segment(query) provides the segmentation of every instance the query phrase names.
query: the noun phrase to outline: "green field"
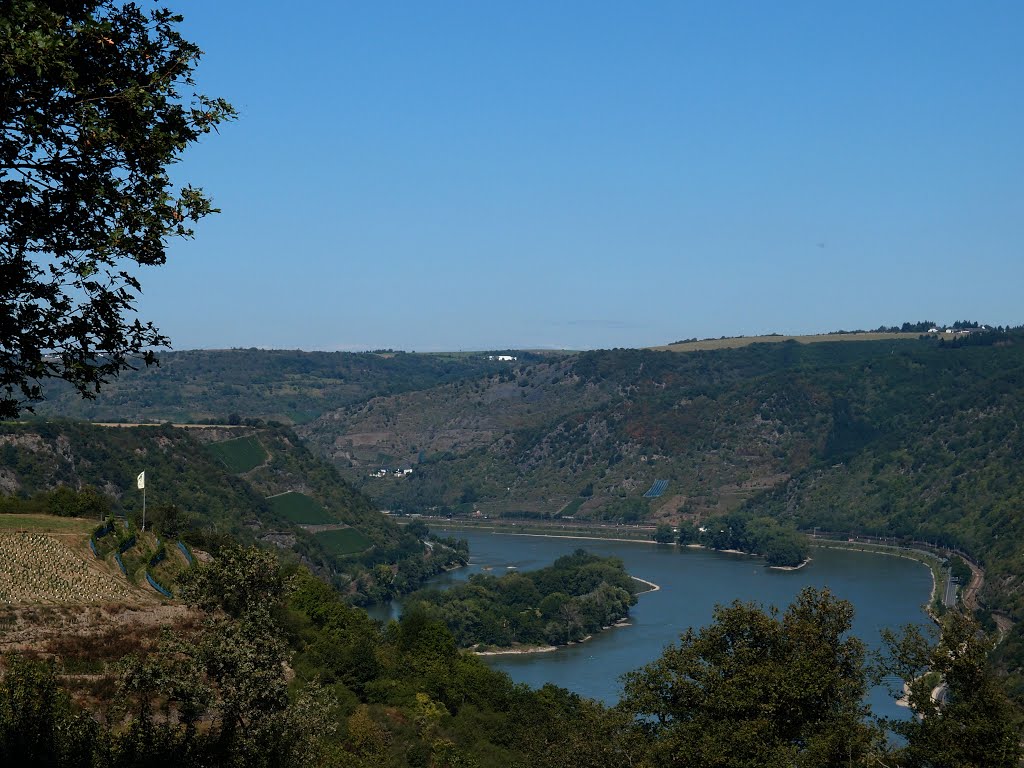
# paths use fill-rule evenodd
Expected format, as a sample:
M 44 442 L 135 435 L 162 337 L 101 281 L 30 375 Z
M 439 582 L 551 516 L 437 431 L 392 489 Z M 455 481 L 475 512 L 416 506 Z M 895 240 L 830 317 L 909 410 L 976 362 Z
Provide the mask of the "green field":
M 211 444 L 207 447 L 227 468 L 232 473 L 242 473 L 250 471 L 263 463 L 268 457 L 266 450 L 255 435 L 251 435 Z
M 268 499 L 274 512 L 281 517 L 293 523 L 300 524 L 328 524 L 336 522 L 319 503 L 304 494 L 296 492 L 288 492 Z
M 344 555 L 360 552 L 368 548 L 372 542 L 358 530 L 351 528 L 338 529 L 325 531 L 316 534 L 316 539 L 330 552 L 336 555 Z
M 842 333 L 803 335 L 779 335 L 735 337 L 719 339 L 709 339 L 652 347 L 656 351 L 666 351 L 683 352 L 741 348 L 755 343 L 779 343 L 789 341 L 795 341 L 806 344 L 815 343 L 849 341 L 912 340 L 918 339 L 921 334 L 916 332 L 864 332 L 862 333 Z
M 572 500 L 558 512 L 558 516 L 574 516 L 579 509 L 588 499 L 579 497 Z

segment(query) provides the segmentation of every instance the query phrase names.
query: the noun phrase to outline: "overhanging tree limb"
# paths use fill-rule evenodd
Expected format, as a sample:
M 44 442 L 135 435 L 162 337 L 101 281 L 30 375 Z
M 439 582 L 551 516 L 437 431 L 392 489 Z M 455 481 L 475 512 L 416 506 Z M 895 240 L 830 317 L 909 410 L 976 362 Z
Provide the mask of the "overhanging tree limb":
M 42 383 L 49 378 L 64 378 L 84 397 L 94 397 L 104 382 L 137 363 L 154 363 L 153 349 L 169 343 L 154 325 L 134 317 L 141 284 L 134 270 L 165 263 L 169 239 L 192 236 L 191 224 L 216 211 L 202 189 L 172 185 L 167 170 L 190 144 L 236 114 L 227 101 L 195 93 L 192 74 L 202 52 L 176 31 L 182 18 L 161 7 L 144 13 L 138 6 L 109 0 L 80 0 L 62 3 L 0 0 L 0 418 L 12 418 L 43 397 Z

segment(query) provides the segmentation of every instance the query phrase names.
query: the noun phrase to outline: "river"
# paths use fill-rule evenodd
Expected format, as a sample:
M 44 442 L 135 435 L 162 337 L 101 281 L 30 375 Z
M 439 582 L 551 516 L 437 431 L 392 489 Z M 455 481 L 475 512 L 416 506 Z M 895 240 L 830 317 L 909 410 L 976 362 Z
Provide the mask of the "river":
M 621 675 L 653 660 L 686 629 L 710 624 L 714 607 L 737 599 L 785 608 L 804 586 L 826 587 L 855 606 L 854 633 L 872 648 L 881 647 L 880 630 L 909 624 L 928 625 L 924 609 L 933 586 L 929 569 L 917 561 L 889 555 L 814 547 L 811 562 L 796 572 L 764 568 L 763 559 L 649 543 L 514 535 L 473 530 L 436 530 L 438 534 L 468 539 L 471 557 L 469 566 L 437 577 L 430 584 L 437 586 L 465 580 L 474 573 L 504 574 L 514 569 L 528 570 L 546 566 L 562 555 L 581 547 L 600 555 L 621 557 L 631 575 L 659 585 L 662 589 L 642 594 L 631 612 L 630 626 L 604 631 L 587 642 L 548 653 L 485 657 L 490 666 L 507 672 L 514 680 L 538 687 L 549 681 L 588 697 L 614 704 L 621 693 Z M 870 691 L 869 702 L 875 714 L 902 718 L 908 711 L 897 706 L 883 686 Z M 377 619 L 396 614 L 398 606 L 373 611 Z

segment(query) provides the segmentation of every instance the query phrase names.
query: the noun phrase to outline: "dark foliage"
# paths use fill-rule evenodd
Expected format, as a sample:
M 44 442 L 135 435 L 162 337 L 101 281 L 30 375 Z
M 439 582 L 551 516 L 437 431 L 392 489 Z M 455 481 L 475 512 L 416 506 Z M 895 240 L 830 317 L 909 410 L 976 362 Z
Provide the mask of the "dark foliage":
M 55 377 L 68 381 L 81 396 L 94 397 L 102 384 L 138 360 L 153 363 L 152 347 L 168 343 L 154 326 L 134 318 L 135 302 L 141 288 L 138 268 L 164 264 L 169 239 L 193 235 L 189 226 L 215 210 L 201 190 L 173 185 L 167 170 L 188 146 L 235 114 L 228 102 L 194 93 L 192 74 L 202 52 L 178 33 L 179 18 L 163 8 L 144 13 L 137 5 L 107 0 L 48 3 L 6 0 L 0 18 L 0 418 L 14 418 L 25 404 L 42 399 L 42 380 Z

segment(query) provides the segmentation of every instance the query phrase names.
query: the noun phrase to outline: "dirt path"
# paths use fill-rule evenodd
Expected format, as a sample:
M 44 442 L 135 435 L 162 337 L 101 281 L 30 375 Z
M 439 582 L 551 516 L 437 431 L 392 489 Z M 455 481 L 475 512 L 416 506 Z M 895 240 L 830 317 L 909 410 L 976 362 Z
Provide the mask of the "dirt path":
M 978 596 L 984 583 L 984 572 L 981 568 L 970 561 L 962 558 L 971 570 L 971 578 L 968 584 L 962 589 L 962 598 L 964 605 L 972 614 L 979 607 Z
M 972 613 L 980 607 L 979 595 L 984 583 L 984 570 L 966 558 L 962 558 L 971 570 L 971 577 L 969 583 L 962 589 L 962 599 L 965 609 Z M 1014 626 L 1014 621 L 1004 614 L 993 612 L 992 617 L 997 627 L 999 635 L 1001 641 Z

